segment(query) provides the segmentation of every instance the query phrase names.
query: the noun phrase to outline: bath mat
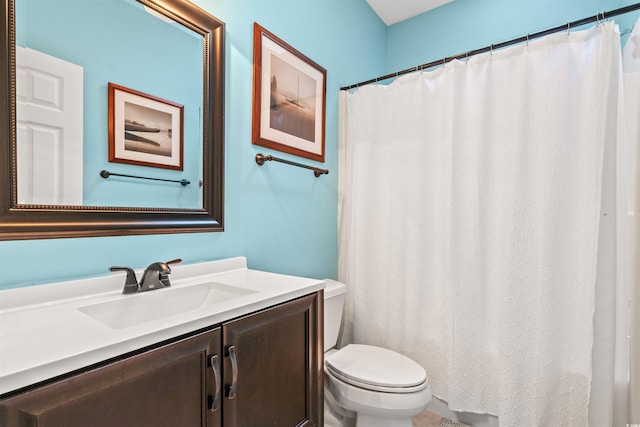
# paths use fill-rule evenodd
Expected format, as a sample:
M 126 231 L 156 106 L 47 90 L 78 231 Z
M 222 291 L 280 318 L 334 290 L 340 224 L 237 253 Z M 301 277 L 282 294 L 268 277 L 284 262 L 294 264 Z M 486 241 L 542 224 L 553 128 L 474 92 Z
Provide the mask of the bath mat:
M 413 427 L 471 427 L 469 425 L 453 421 L 447 418 L 438 415 L 430 411 L 424 411 L 424 412 L 414 417 L 413 418 Z

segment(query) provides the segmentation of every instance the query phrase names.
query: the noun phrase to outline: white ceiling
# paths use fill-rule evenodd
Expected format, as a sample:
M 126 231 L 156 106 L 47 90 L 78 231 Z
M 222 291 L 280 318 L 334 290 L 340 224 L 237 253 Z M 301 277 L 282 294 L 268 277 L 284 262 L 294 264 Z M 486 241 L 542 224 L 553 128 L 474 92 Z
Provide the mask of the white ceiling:
M 387 25 L 391 25 L 410 18 L 447 3 L 454 0 L 365 0 L 383 21 Z

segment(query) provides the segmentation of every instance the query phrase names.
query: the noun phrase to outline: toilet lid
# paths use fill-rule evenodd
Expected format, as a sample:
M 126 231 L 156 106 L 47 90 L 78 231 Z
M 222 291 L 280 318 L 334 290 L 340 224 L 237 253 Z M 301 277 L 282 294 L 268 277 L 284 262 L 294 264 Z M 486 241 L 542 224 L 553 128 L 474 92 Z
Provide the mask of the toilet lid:
M 405 356 L 390 350 L 374 346 L 357 344 L 350 344 L 327 357 L 325 363 L 329 372 L 344 381 L 353 385 L 368 389 L 389 392 L 412 392 L 422 390 L 428 386 L 426 371 L 417 363 Z

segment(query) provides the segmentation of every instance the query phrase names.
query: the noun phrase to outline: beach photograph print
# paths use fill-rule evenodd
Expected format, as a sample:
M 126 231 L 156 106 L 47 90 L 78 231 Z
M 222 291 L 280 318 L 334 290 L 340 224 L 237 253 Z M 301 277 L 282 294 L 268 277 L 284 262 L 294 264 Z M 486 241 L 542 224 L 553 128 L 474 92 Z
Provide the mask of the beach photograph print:
M 109 82 L 109 162 L 115 162 L 179 170 L 183 170 L 183 106 L 167 100 L 115 84 Z
M 253 104 L 252 131 L 252 143 L 258 145 L 317 161 L 324 163 L 325 136 L 326 70 L 258 24 L 254 22 Z
M 125 110 L 124 128 L 125 150 L 141 152 L 171 157 L 172 148 L 172 119 L 171 114 L 129 102 L 125 102 L 124 106 Z
M 271 63 L 270 108 L 270 127 L 306 140 L 315 143 L 316 80 L 272 54 Z

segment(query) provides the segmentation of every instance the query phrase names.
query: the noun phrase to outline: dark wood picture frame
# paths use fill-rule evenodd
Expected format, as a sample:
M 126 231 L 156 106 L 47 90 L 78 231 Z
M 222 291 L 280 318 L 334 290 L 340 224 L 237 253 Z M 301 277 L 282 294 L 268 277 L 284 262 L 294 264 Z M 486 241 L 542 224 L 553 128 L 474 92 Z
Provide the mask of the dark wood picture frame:
M 113 162 L 178 170 L 184 170 L 184 143 L 183 139 L 184 127 L 184 106 L 180 104 L 109 82 L 108 86 L 109 136 L 108 140 L 109 150 L 109 161 Z
M 326 70 L 291 46 L 258 24 L 254 22 L 253 104 L 252 139 L 253 144 L 273 149 L 324 163 L 325 149 L 326 83 Z

